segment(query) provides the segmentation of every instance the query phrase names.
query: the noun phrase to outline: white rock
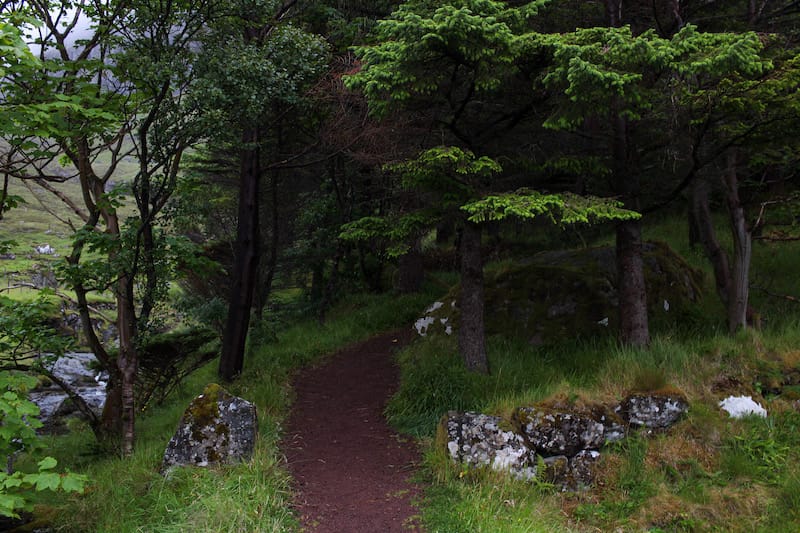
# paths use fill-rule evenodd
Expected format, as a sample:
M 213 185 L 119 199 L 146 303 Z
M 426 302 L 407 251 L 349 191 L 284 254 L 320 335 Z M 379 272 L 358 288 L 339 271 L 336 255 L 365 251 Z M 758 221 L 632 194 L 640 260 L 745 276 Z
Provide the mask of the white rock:
M 761 405 L 756 402 L 749 396 L 731 396 L 719 402 L 720 407 L 728 413 L 732 418 L 740 418 L 751 415 L 763 417 L 767 417 L 767 411 Z

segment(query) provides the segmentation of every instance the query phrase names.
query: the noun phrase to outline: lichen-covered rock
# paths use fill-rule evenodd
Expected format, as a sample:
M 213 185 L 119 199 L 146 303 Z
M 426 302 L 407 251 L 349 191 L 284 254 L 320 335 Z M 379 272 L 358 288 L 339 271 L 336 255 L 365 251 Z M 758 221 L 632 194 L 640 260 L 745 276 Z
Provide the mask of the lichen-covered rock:
M 648 393 L 635 393 L 628 396 L 616 409 L 617 413 L 632 426 L 641 426 L 653 429 L 665 429 L 676 423 L 688 410 L 688 402 L 685 396 L 677 391 L 664 391 Z
M 587 415 L 542 407 L 521 407 L 514 411 L 513 419 L 517 423 L 528 442 L 538 453 L 544 456 L 555 456 L 560 455 L 573 456 L 582 450 L 599 448 L 605 441 L 605 426 Z
M 604 443 L 608 444 L 620 441 L 626 437 L 627 431 L 626 422 L 616 413 L 609 407 L 602 405 L 597 405 L 591 409 L 591 418 L 604 426 Z
M 543 471 L 540 475 L 542 479 L 563 491 L 574 491 L 587 489 L 593 484 L 595 475 L 595 466 L 600 457 L 600 453 L 595 450 L 582 450 L 572 457 L 562 455 L 542 458 Z
M 474 466 L 488 466 L 495 470 L 509 472 L 517 478 L 530 479 L 536 476 L 535 466 L 530 463 L 529 449 L 522 436 L 510 429 L 502 429 L 502 418 L 471 412 L 462 413 L 449 412 L 443 420 L 446 432 L 448 453 L 454 461 Z
M 230 394 L 218 385 L 210 383 L 201 395 L 194 399 L 184 413 L 179 426 L 167 447 L 163 458 L 162 471 L 177 465 L 207 466 L 213 463 L 227 463 L 239 460 L 247 460 L 252 456 L 257 432 L 256 408 L 253 404 Z

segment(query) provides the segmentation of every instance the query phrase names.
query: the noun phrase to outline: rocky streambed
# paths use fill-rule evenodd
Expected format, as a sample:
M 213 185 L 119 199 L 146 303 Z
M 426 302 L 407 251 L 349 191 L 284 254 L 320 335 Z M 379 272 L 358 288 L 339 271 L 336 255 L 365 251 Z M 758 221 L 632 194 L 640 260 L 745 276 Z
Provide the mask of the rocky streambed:
M 107 372 L 99 370 L 94 354 L 73 352 L 66 354 L 45 365 L 50 371 L 83 398 L 92 409 L 99 414 L 102 410 L 106 399 L 106 386 L 108 378 Z M 44 431 L 54 431 L 62 419 L 77 414 L 77 409 L 64 391 L 57 385 L 44 377 L 41 385 L 29 393 L 29 397 L 40 409 L 40 419 L 44 425 Z

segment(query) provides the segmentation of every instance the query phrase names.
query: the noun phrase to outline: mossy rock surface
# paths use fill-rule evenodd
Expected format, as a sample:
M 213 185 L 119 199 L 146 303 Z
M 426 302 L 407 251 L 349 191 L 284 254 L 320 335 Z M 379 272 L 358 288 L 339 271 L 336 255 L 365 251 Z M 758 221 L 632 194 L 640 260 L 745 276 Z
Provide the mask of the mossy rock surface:
M 162 470 L 177 465 L 207 466 L 215 463 L 225 463 L 249 459 L 253 453 L 257 431 L 257 423 L 255 406 L 245 400 L 231 395 L 217 384 L 209 384 L 200 396 L 193 400 L 184 413 L 177 431 L 170 441 L 165 452 Z
M 615 250 L 611 246 L 586 249 L 544 252 L 494 273 L 487 273 L 485 281 L 485 312 L 487 333 L 521 337 L 533 344 L 544 344 L 578 336 L 592 336 L 615 331 L 618 320 L 618 303 Z M 644 258 L 650 320 L 678 320 L 690 314 L 702 295 L 703 274 L 692 268 L 664 243 L 645 243 Z M 443 305 L 429 314 L 433 319 L 430 332 L 444 332 L 446 324 L 451 326 L 451 334 L 457 328 L 459 315 L 458 300 L 461 286 L 455 286 L 442 301 Z

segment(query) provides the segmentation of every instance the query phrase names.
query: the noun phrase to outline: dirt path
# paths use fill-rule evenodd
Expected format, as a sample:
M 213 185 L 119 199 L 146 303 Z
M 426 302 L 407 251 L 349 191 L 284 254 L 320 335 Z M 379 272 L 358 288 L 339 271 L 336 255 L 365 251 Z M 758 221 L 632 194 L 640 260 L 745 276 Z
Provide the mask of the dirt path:
M 298 495 L 295 504 L 305 529 L 317 533 L 358 533 L 420 531 L 414 517 L 416 510 L 410 503 L 419 490 L 407 481 L 418 459 L 418 452 L 412 440 L 399 437 L 385 423 L 383 411 L 386 401 L 396 389 L 399 374 L 393 362 L 393 351 L 411 341 L 413 333 L 410 329 L 387 333 L 347 348 L 319 366 L 305 370 L 295 377 L 293 384 L 297 396 L 289 419 L 283 447 Z

